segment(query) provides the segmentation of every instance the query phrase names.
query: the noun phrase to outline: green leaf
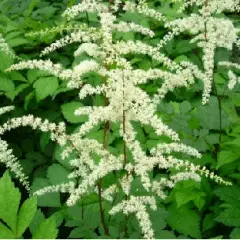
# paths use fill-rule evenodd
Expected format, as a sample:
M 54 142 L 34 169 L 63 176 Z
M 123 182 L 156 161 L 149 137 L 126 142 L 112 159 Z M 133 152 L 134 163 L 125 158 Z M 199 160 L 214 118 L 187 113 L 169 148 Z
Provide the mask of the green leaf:
M 15 87 L 15 86 L 12 80 L 5 78 L 0 76 L 0 91 L 9 92 L 10 92 L 14 91 Z
M 200 209 L 202 208 L 204 204 L 204 200 L 201 198 L 205 196 L 205 193 L 203 192 L 197 191 L 193 189 L 181 189 L 180 191 L 176 191 L 175 195 L 176 199 L 177 206 L 179 207 L 191 201 L 194 201 L 195 205 Z
M 51 133 L 49 132 L 44 132 L 41 134 L 40 141 L 40 146 L 42 151 L 44 151 L 46 147 L 50 141 L 50 137 Z
M 34 96 L 34 92 L 30 92 L 25 98 L 24 107 L 25 111 L 27 109 L 30 102 L 33 98 Z
M 87 220 L 88 218 L 87 225 L 90 226 L 88 227 L 93 229 L 95 228 L 99 226 L 100 226 L 101 222 L 100 217 L 100 215 L 98 214 L 100 210 L 99 209 L 99 203 L 92 203 L 94 204 L 90 204 L 85 207 L 84 212 L 85 210 L 84 215 L 84 216 Z
M 222 144 L 222 148 L 225 150 L 229 150 L 229 151 L 233 150 L 238 151 L 238 150 L 240 146 L 240 138 L 238 134 L 235 139 L 231 139 L 230 141 L 227 141 Z M 240 154 L 239 155 L 240 157 Z
M 176 51 L 180 54 L 181 54 L 192 51 L 195 47 L 196 49 L 196 44 L 189 43 L 191 42 L 188 40 L 181 40 L 179 41 L 178 41 L 176 45 L 176 50 L 174 51 Z
M 150 139 L 146 141 L 146 145 L 149 150 L 151 150 L 151 149 L 156 147 L 160 142 L 159 140 L 154 140 Z
M 46 162 L 47 162 L 47 160 L 46 156 L 45 156 L 40 152 L 34 151 L 30 152 L 30 151 L 26 153 L 26 158 L 34 161 L 34 163 L 40 165 Z
M 98 237 L 98 236 L 95 232 L 90 229 L 89 230 L 86 226 L 82 226 L 80 227 L 74 228 L 71 232 L 68 238 L 76 238 L 93 239 L 97 239 Z M 109 232 L 110 230 L 111 225 L 109 228 Z M 110 231 L 110 235 L 111 237 L 111 233 Z
M 7 42 L 12 39 L 16 38 L 23 33 L 21 32 L 23 31 L 18 31 L 16 28 L 15 31 L 12 31 L 6 34 L 5 37 L 6 42 Z
M 179 107 L 182 114 L 183 113 L 184 114 L 188 112 L 192 109 L 192 107 L 190 103 L 191 102 L 185 101 L 181 103 Z
M 240 228 L 234 228 L 230 235 L 231 239 L 240 239 Z
M 3 176 L 0 180 L 0 219 L 1 219 L 11 228 L 13 232 L 16 232 L 16 228 L 17 214 L 20 202 L 21 195 L 18 189 L 14 187 L 14 184 L 11 180 L 11 178 L 8 171 L 6 171 Z
M 48 96 L 50 96 L 54 94 L 58 87 L 58 79 L 55 77 L 43 77 L 45 78 L 40 78 L 37 80 L 36 81 L 33 86 L 35 88 L 36 94 L 36 98 L 38 102 L 43 99 L 44 99 Z
M 181 55 L 177 57 L 173 60 L 177 63 L 179 63 L 183 61 L 187 61 L 188 63 L 189 59 L 184 55 Z
M 21 195 L 18 189 L 14 187 L 14 185 L 7 170 L 0 180 L 0 219 L 4 221 L 11 229 L 11 230 L 6 227 L 0 223 L 0 237 L 5 238 L 17 238 L 21 237 L 29 225 L 37 209 L 36 198 L 34 197 L 26 200 L 22 205 L 19 211 L 19 213 L 17 216 Z
M 3 239 L 15 239 L 15 234 L 7 227 L 0 222 L 0 238 Z
M 0 71 L 4 72 L 5 70 L 11 66 L 14 62 L 14 61 L 13 57 L 9 55 L 2 51 L 0 51 L 0 60 L 1 58 L 0 65 Z
M 239 152 L 235 152 L 231 151 L 222 150 L 219 155 L 217 164 L 216 168 L 218 169 L 222 166 L 229 163 L 236 161 L 240 156 L 240 153 Z
M 142 127 L 140 124 L 133 124 L 133 126 L 135 130 L 137 135 L 136 136 L 136 141 L 137 139 L 140 143 L 144 143 L 146 142 L 146 138 Z
M 175 236 L 173 231 L 162 230 L 158 231 L 158 233 L 157 234 L 155 230 L 155 237 L 158 239 L 176 239 L 176 236 Z
M 148 194 L 145 188 L 143 187 L 140 177 L 135 177 L 133 181 L 132 182 L 132 186 L 131 184 L 132 190 L 132 194 L 140 196 L 144 196 Z
M 215 83 L 220 84 L 226 84 L 226 79 L 222 77 L 222 75 L 218 73 L 215 73 L 214 75 L 214 79 Z
M 240 195 L 240 187 L 235 185 L 233 186 L 229 186 L 219 187 L 216 191 L 215 189 L 215 194 L 223 201 L 230 204 L 235 207 L 240 208 L 240 201 L 239 203 Z
M 59 210 L 61 211 L 58 211 L 52 214 L 52 218 L 53 216 L 55 218 L 56 226 L 57 227 L 59 227 L 62 223 L 64 221 L 65 211 L 63 210 Z
M 53 17 L 55 12 L 56 12 L 57 8 L 56 8 L 52 6 L 47 6 L 42 8 L 41 8 L 35 11 L 34 14 L 42 15 L 44 18 L 45 19 L 50 19 L 48 18 Z
M 73 123 L 79 123 L 86 122 L 88 119 L 87 115 L 77 116 L 74 114 L 75 110 L 81 107 L 83 107 L 83 104 L 79 102 L 75 101 L 72 102 L 64 104 L 61 106 L 62 112 L 64 116 L 64 117 L 68 122 Z
M 232 56 L 232 52 L 229 50 L 225 48 L 217 48 L 215 54 L 215 60 L 216 62 L 225 61 L 229 61 L 230 59 L 231 54 Z
M 52 185 L 55 185 L 63 183 L 69 182 L 70 179 L 68 177 L 69 171 L 61 165 L 59 164 L 52 164 L 48 169 L 47 176 L 50 181 Z
M 23 75 L 16 71 L 11 71 L 9 74 L 11 80 L 24 82 L 27 83 L 28 83 L 28 82 L 24 76 L 23 78 Z
M 117 239 L 119 235 L 119 228 L 118 228 L 115 226 L 109 226 L 109 232 L 111 237 Z
M 105 96 L 100 95 L 96 95 L 94 98 L 94 102 L 96 106 L 103 106 L 104 104 L 104 100 L 105 102 L 104 97 Z
M 29 83 L 32 83 L 40 77 L 45 77 L 49 76 L 49 72 L 48 74 L 46 71 L 35 69 L 31 69 L 27 71 L 27 78 Z
M 17 237 L 21 237 L 22 235 L 30 224 L 37 210 L 37 201 L 36 197 L 32 197 L 32 198 L 27 199 L 22 205 L 19 212 L 17 222 Z
M 130 40 L 134 40 L 135 38 L 135 34 L 132 32 L 125 32 L 127 33 L 122 33 L 123 37 L 123 40 L 127 41 Z
M 25 10 L 25 16 L 28 17 L 32 14 L 33 11 L 35 6 L 41 1 L 39 0 L 31 0 L 31 2 L 30 2 L 27 10 Z
M 231 226 L 240 227 L 240 210 L 239 208 L 231 207 L 233 208 L 226 209 L 220 213 L 220 214 L 215 220 L 224 224 L 227 226 Z
M 212 96 L 206 106 L 202 106 L 200 105 L 197 110 L 198 110 L 197 114 L 196 115 L 200 121 L 202 127 L 205 128 L 217 130 L 219 130 L 220 126 L 219 113 L 219 107 L 217 98 Z M 222 110 L 222 119 L 221 125 L 222 123 L 222 129 L 226 128 L 227 127 L 229 123 L 228 118 L 225 112 Z
M 29 41 L 26 39 L 22 37 L 17 37 L 19 38 L 14 38 L 8 41 L 9 46 L 12 47 L 16 47 L 22 45 L 29 44 Z
M 45 217 L 43 213 L 42 213 L 40 209 L 35 213 L 35 214 L 31 223 L 29 227 L 30 230 L 32 234 L 34 233 L 40 224 L 44 221 L 45 221 Z
M 87 234 L 86 233 L 86 229 L 85 231 L 84 227 L 80 226 L 82 227 L 77 227 L 72 230 L 68 238 L 85 238 Z
M 58 234 L 58 229 L 57 231 L 55 219 L 54 217 L 51 217 L 41 223 L 33 234 L 32 239 L 56 239 Z
M 38 206 L 45 207 L 59 207 L 61 206 L 60 199 L 60 194 L 58 193 L 46 193 L 45 195 L 41 196 L 37 196 L 38 204 Z M 51 185 L 49 181 L 47 179 L 41 178 L 35 178 L 31 187 L 32 192 L 34 192 L 40 189 L 48 186 Z
M 86 136 L 90 139 L 94 139 L 101 143 L 103 142 L 104 136 L 104 130 L 102 129 L 97 131 L 91 132 Z M 106 138 L 109 146 L 113 141 L 114 141 L 116 137 L 108 131 L 106 134 Z
M 207 214 L 203 221 L 203 226 L 202 230 L 205 231 L 206 231 L 212 228 L 216 225 L 216 222 L 214 221 L 214 217 L 212 213 L 208 214 Z
M 166 220 L 169 215 L 169 213 L 163 208 L 162 208 L 155 211 L 151 211 L 150 213 L 150 217 L 152 224 L 153 229 L 155 233 L 155 237 L 158 239 L 162 233 L 162 229 L 164 229 L 165 228 L 167 224 Z
M 192 236 L 190 237 L 197 238 L 201 238 L 200 227 L 200 217 L 194 210 L 190 209 L 185 205 L 178 208 L 174 205 L 171 205 L 169 208 L 170 215 L 167 220 L 171 228 L 177 231 L 182 234 Z
M 19 95 L 19 93 L 20 93 L 25 89 L 30 86 L 28 85 L 30 84 L 20 84 L 22 85 L 18 85 L 13 91 L 9 91 L 4 94 L 13 101 L 15 98 L 15 97 Z

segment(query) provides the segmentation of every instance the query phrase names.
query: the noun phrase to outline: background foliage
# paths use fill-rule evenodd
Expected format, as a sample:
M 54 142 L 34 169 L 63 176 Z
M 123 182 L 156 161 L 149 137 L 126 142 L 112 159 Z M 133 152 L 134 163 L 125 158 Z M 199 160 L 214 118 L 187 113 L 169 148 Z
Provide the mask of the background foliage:
M 197 83 L 190 89 L 178 89 L 167 95 L 163 103 L 159 104 L 159 116 L 175 130 L 179 133 L 183 142 L 198 149 L 203 155 L 202 159 L 194 161 L 198 164 L 205 165 L 223 177 L 227 177 L 233 182 L 233 186 L 228 187 L 216 185 L 208 179 L 203 179 L 201 183 L 186 181 L 179 183 L 175 189 L 170 192 L 161 209 L 151 214 L 154 229 L 156 233 L 156 238 L 240 238 L 240 189 L 239 185 L 240 177 L 240 86 L 235 87 L 232 92 L 227 89 L 227 73 L 215 67 L 214 90 L 209 103 L 203 107 L 201 103 L 201 82 Z M 96 195 L 90 196 L 74 207 L 66 207 L 63 203 L 66 196 L 55 193 L 48 194 L 44 196 L 29 199 L 24 189 L 15 180 L 15 185 L 20 188 L 20 193 L 14 186 L 6 169 L 0 165 L 0 203 L 0 238 L 30 237 L 39 238 L 105 238 L 100 222 L 99 209 Z M 6 73 L 3 71 L 15 61 L 0 51 L 0 96 L 1 106 L 15 104 L 16 110 L 1 119 L 2 124 L 9 116 L 14 117 L 31 114 L 57 122 L 64 120 L 68 121 L 68 129 L 71 133 L 86 119 L 73 115 L 73 109 L 86 103 L 77 99 L 77 93 L 73 90 L 68 90 L 63 82 L 38 70 L 29 70 L 21 73 L 17 72 Z M 32 59 L 38 56 L 40 51 L 58 36 L 54 33 L 40 37 L 28 37 L 26 33 L 56 26 L 65 22 L 60 15 L 66 7 L 75 4 L 78 0 L 3 0 L 0 4 L 0 30 L 7 42 L 17 55 L 23 59 Z M 8 133 L 4 137 L 10 144 L 23 167 L 25 172 L 30 178 L 33 191 L 50 184 L 57 184 L 67 179 L 70 168 L 67 160 L 62 161 L 60 155 L 63 149 L 51 142 L 48 134 L 37 132 L 27 128 L 21 128 Z M 189 44 L 190 36 L 181 35 L 168 43 L 164 48 L 165 53 L 177 62 L 183 59 L 188 59 L 201 67 L 201 52 L 195 44 Z M 134 14 L 119 13 L 122 19 L 134 21 L 145 26 L 150 26 L 157 33 L 154 39 L 145 38 L 144 41 L 157 44 L 166 31 L 162 24 Z M 138 132 L 138 139 L 146 150 L 158 144 L 162 139 L 154 134 L 150 128 L 137 126 Z M 173 4 L 169 1 L 157 0 L 149 0 L 149 5 L 157 9 L 171 19 L 182 16 L 177 12 L 178 4 Z M 81 59 L 72 57 L 72 53 L 76 46 L 72 45 L 51 54 L 51 59 L 55 59 L 66 67 L 77 63 Z M 216 61 L 226 61 L 230 59 L 234 62 L 240 64 L 240 53 L 237 49 L 232 53 L 224 49 L 219 49 L 216 54 Z M 117 218 L 109 219 L 110 238 L 121 237 L 122 232 L 116 227 L 125 219 L 120 214 Z M 134 64 L 143 69 L 157 67 L 157 63 L 144 56 L 140 56 L 133 59 Z M 140 230 L 135 219 L 130 217 L 128 222 L 129 238 L 141 238 Z M 111 148 L 115 150 L 122 144 L 112 125 L 109 143 Z M 83 14 L 77 19 L 90 25 L 94 25 L 97 17 L 93 14 Z M 118 34 L 115 38 L 129 40 L 140 39 L 141 35 L 130 33 Z M 158 81 L 153 81 L 142 86 L 149 94 L 153 94 L 157 89 Z M 103 130 L 100 125 L 89 137 L 102 140 Z M 98 97 L 85 100 L 101 106 L 103 99 Z M 31 209 L 35 214 L 22 221 L 20 216 Z M 240 17 L 233 14 L 229 16 L 240 29 Z M 6 212 L 7 205 L 11 200 L 15 201 L 11 207 L 11 214 Z M 89 75 L 89 81 L 98 81 L 97 76 Z M 46 227 L 51 228 L 49 235 L 44 235 Z M 161 177 L 164 173 L 154 173 L 154 177 Z M 136 189 L 138 189 L 138 179 L 135 179 Z M 105 209 L 110 207 L 105 203 Z M 7 200 L 5 192 L 9 195 Z

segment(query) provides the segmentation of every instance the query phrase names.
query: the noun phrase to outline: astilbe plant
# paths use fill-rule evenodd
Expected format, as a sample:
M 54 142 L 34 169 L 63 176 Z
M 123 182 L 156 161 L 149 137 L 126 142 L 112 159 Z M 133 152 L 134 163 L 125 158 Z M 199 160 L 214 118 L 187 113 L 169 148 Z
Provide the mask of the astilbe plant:
M 189 87 L 197 78 L 204 81 L 203 103 L 207 102 L 211 90 L 214 64 L 214 52 L 217 47 L 225 47 L 231 50 L 233 43 L 237 42 L 237 31 L 231 21 L 214 15 L 226 10 L 239 10 L 239 1 L 185 1 L 181 10 L 195 4 L 200 8 L 199 12 L 188 17 L 168 22 L 162 14 L 148 7 L 145 1 L 139 1 L 139 3 L 115 1 L 108 4 L 93 0 L 84 0 L 80 3 L 67 9 L 62 15 L 69 20 L 69 25 L 43 31 L 39 34 L 47 34 L 51 32 L 66 30 L 71 33 L 58 40 L 42 51 L 41 57 L 72 43 L 78 43 L 79 47 L 74 53 L 75 58 L 84 53 L 88 55 L 90 59 L 82 61 L 71 69 L 66 69 L 60 64 L 54 63 L 50 60 L 36 60 L 22 61 L 12 66 L 7 70 L 39 69 L 47 72 L 67 82 L 68 88 L 79 89 L 79 96 L 81 100 L 89 96 L 100 95 L 104 97 L 104 106 L 84 106 L 75 110 L 75 116 L 85 115 L 89 118 L 73 133 L 67 135 L 64 123 L 56 124 L 29 116 L 12 119 L 0 127 L 0 134 L 20 126 L 30 126 L 35 129 L 51 132 L 51 139 L 62 146 L 68 143 L 68 147 L 62 152 L 62 158 L 66 159 L 72 151 L 77 153 L 77 157 L 69 162 L 74 169 L 69 176 L 71 181 L 41 189 L 35 192 L 36 196 L 51 192 L 69 192 L 69 197 L 66 202 L 68 206 L 74 205 L 83 197 L 94 192 L 98 193 L 102 226 L 107 236 L 109 232 L 103 205 L 103 199 L 110 202 L 113 206 L 109 212 L 110 216 L 122 211 L 125 215 L 134 214 L 138 220 L 144 238 L 154 238 L 154 232 L 151 225 L 148 209 L 156 210 L 158 206 L 157 200 L 166 198 L 166 189 L 174 187 L 177 182 L 189 179 L 200 181 L 202 175 L 210 178 L 218 183 L 231 184 L 203 167 L 195 165 L 185 158 L 181 160 L 178 156 L 187 155 L 198 159 L 202 155 L 195 149 L 180 143 L 179 135 L 164 124 L 157 114 L 157 106 L 167 93 L 178 87 Z M 172 30 L 156 47 L 141 41 L 120 41 L 115 39 L 115 33 L 133 31 L 148 37 L 154 37 L 154 32 L 150 29 L 134 23 L 118 20 L 118 12 L 121 7 L 123 11 L 143 14 L 155 20 L 164 22 L 166 27 Z M 159 51 L 168 40 L 185 31 L 194 34 L 193 42 L 198 42 L 199 47 L 203 48 L 203 70 L 189 62 L 176 63 Z M 158 136 L 166 136 L 168 140 L 161 142 L 148 153 L 137 139 L 136 124 L 151 127 Z M 131 62 L 133 55 L 144 54 L 164 66 L 165 71 L 157 67 L 146 70 L 136 68 Z M 70 23 L 82 12 L 97 13 L 100 22 L 97 26 L 77 25 Z M 108 145 L 108 137 L 112 125 L 118 127 L 118 133 L 124 142 L 118 151 L 113 151 Z M 5 162 L 17 175 L 24 184 L 28 187 L 20 165 L 13 165 L 11 159 L 17 164 L 14 158 L 8 158 L 3 156 L 1 161 Z M 161 81 L 162 85 L 152 97 L 139 86 L 153 80 Z M 93 130 L 98 124 L 103 124 L 103 138 L 101 142 L 88 138 L 87 134 Z M 166 170 L 175 170 L 167 177 L 163 177 L 159 180 L 152 180 L 151 175 L 155 169 Z M 137 177 L 141 180 L 142 187 L 147 191 L 145 195 L 133 193 L 132 188 L 133 180 Z M 90 84 L 85 76 L 92 71 L 101 78 L 101 82 L 96 85 Z M 115 176 L 116 181 L 107 186 L 102 184 L 105 178 L 112 174 Z M 230 89 L 234 85 L 236 76 L 230 69 Z M 6 153 L 7 144 L 1 140 L 1 151 Z M 231 63 L 221 63 L 222 65 L 232 67 L 240 67 Z M 116 199 L 117 194 L 123 198 Z

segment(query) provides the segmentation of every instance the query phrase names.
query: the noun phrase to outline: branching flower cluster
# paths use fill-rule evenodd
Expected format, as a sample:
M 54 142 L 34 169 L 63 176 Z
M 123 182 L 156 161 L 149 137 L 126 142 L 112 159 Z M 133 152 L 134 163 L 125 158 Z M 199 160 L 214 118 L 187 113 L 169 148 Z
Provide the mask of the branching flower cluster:
M 214 70 L 215 64 L 214 60 L 215 54 L 217 48 L 224 48 L 231 51 L 234 44 L 238 45 L 240 29 L 236 28 L 231 20 L 221 16 L 224 11 L 231 12 L 240 12 L 240 0 L 185 0 L 183 6 L 179 10 L 180 12 L 185 10 L 189 7 L 196 5 L 198 6 L 198 12 L 190 14 L 190 16 L 181 19 L 177 19 L 166 23 L 165 26 L 170 29 L 170 31 L 159 44 L 159 49 L 161 47 L 176 36 L 182 33 L 188 34 L 192 36 L 190 43 L 197 43 L 197 46 L 202 49 L 203 53 L 202 59 L 203 69 L 201 69 L 189 62 L 181 62 L 182 66 L 192 70 L 194 75 L 197 79 L 202 80 L 204 84 L 203 98 L 202 99 L 203 104 L 207 103 L 209 99 L 214 79 Z M 233 70 L 229 70 L 228 76 L 230 81 L 228 85 L 229 89 L 232 89 L 239 80 Z M 240 68 L 237 66 L 230 62 L 220 63 L 215 63 L 221 66 Z
M 116 1 L 110 6 L 95 0 L 84 0 L 80 3 L 67 9 L 62 15 L 70 21 L 74 20 L 82 12 L 97 13 L 99 19 L 99 27 L 90 27 L 83 24 L 78 27 L 70 27 L 66 29 L 71 32 L 66 36 L 58 40 L 42 51 L 42 57 L 58 49 L 73 43 L 80 44 L 73 56 L 79 56 L 84 53 L 88 55 L 90 59 L 82 61 L 71 69 L 66 69 L 60 64 L 54 63 L 50 60 L 35 60 L 23 61 L 11 66 L 8 70 L 38 69 L 43 70 L 67 82 L 67 87 L 79 89 L 79 100 L 84 99 L 88 96 L 103 95 L 105 100 L 104 106 L 84 106 L 75 110 L 76 116 L 87 115 L 89 119 L 80 126 L 78 131 L 71 134 L 66 134 L 64 123 L 58 125 L 30 116 L 23 117 L 10 120 L 0 127 L 0 135 L 7 131 L 20 126 L 30 126 L 34 129 L 51 132 L 51 139 L 62 145 L 70 143 L 62 155 L 63 160 L 73 151 L 77 152 L 77 157 L 70 162 L 74 169 L 69 176 L 71 181 L 38 190 L 35 194 L 42 195 L 48 192 L 68 192 L 70 195 L 67 201 L 67 205 L 71 206 L 77 203 L 83 197 L 92 192 L 98 192 L 100 199 L 112 202 L 116 193 L 122 193 L 126 196 L 122 201 L 115 204 L 109 213 L 113 215 L 121 211 L 126 215 L 135 214 L 143 233 L 144 238 L 150 239 L 155 237 L 148 211 L 149 207 L 153 210 L 157 210 L 156 196 L 166 199 L 166 188 L 173 188 L 177 182 L 189 179 L 200 181 L 202 176 L 209 177 L 218 183 L 231 184 L 203 167 L 197 166 L 185 159 L 177 158 L 175 152 L 195 158 L 200 158 L 201 154 L 195 149 L 181 143 L 178 134 L 167 126 L 157 115 L 157 106 L 167 93 L 178 87 L 188 87 L 198 79 L 204 81 L 203 104 L 208 101 L 213 80 L 214 54 L 216 47 L 222 47 L 231 50 L 233 43 L 237 43 L 238 31 L 231 21 L 218 17 L 218 14 L 226 10 L 230 11 L 239 10 L 238 1 L 222 1 L 216 0 L 202 1 L 186 1 L 181 10 L 195 4 L 199 7 L 199 12 L 188 17 L 168 22 L 162 14 L 148 7 L 146 2 L 142 0 L 137 4 L 128 1 L 124 3 L 123 10 L 143 14 L 158 21 L 163 21 L 166 27 L 172 30 L 156 47 L 139 41 L 126 41 L 113 39 L 116 31 L 121 32 L 134 31 L 150 38 L 154 36 L 154 32 L 150 29 L 137 24 L 118 20 L 117 15 L 121 1 Z M 203 49 L 203 70 L 189 62 L 176 63 L 159 51 L 168 40 L 179 34 L 186 31 L 194 35 L 192 42 L 197 42 L 198 46 Z M 152 127 L 158 136 L 167 136 L 172 143 L 160 143 L 148 153 L 142 147 L 136 136 L 137 134 L 133 124 L 137 122 L 144 126 Z M 123 141 L 123 150 L 118 154 L 110 152 L 107 145 L 107 133 L 109 129 L 109 124 L 119 124 L 119 134 Z M 135 55 L 143 53 L 164 66 L 163 70 L 159 68 L 151 68 L 147 70 L 137 69 L 130 63 L 129 54 Z M 24 184 L 28 187 L 20 166 L 16 162 L 9 150 L 9 155 L 1 158 L 17 175 Z M 154 80 L 162 81 L 161 86 L 153 96 L 148 95 L 139 85 Z M 166 170 L 175 169 L 174 174 L 160 180 L 152 180 L 150 173 L 156 168 Z M 100 124 L 104 124 L 104 137 L 101 142 L 88 138 L 87 134 Z M 147 196 L 139 196 L 132 194 L 132 184 L 135 177 L 140 178 L 143 187 L 147 192 Z M 115 184 L 103 188 L 100 181 L 113 172 L 121 172 Z M 102 82 L 96 86 L 86 82 L 86 74 L 92 72 L 101 76 Z M 229 70 L 229 89 L 233 87 L 239 80 L 233 70 Z M 240 67 L 229 62 L 223 62 L 219 64 L 232 69 Z M 7 146 L 5 142 L 1 140 L 0 151 L 6 153 Z M 107 226 L 104 225 L 104 216 L 102 216 L 103 229 L 108 233 Z M 96 154 L 99 160 L 96 162 Z

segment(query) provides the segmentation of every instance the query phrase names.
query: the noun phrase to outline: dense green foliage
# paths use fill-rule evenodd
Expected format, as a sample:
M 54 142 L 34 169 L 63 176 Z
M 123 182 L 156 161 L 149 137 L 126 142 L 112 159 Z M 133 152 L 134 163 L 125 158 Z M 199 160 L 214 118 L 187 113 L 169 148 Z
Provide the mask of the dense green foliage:
M 21 206 L 19 206 L 21 199 L 21 194 L 17 188 L 15 188 L 13 182 L 12 182 L 8 172 L 6 172 L 0 180 L 0 202 L 1 206 L 0 213 L 0 218 L 6 225 L 0 222 L 0 237 L 4 239 L 7 238 L 18 238 L 22 236 L 28 227 L 34 239 L 39 238 L 56 238 L 58 231 L 56 228 L 56 221 L 54 215 L 46 220 L 41 210 L 37 210 L 37 201 L 36 197 L 32 197 L 25 200 Z
M 157 238 L 240 238 L 240 189 L 239 185 L 240 175 L 240 86 L 236 86 L 231 92 L 227 87 L 227 73 L 215 67 L 214 88 L 211 99 L 206 106 L 202 106 L 201 99 L 202 82 L 197 83 L 189 89 L 180 88 L 167 95 L 163 103 L 159 104 L 159 114 L 170 127 L 180 134 L 182 142 L 198 149 L 204 156 L 194 162 L 207 167 L 222 177 L 226 177 L 233 182 L 233 186 L 220 186 L 205 178 L 199 183 L 188 181 L 181 182 L 170 192 L 161 209 L 151 214 L 153 225 Z M 100 219 L 97 195 L 88 196 L 78 205 L 71 207 L 66 207 L 63 203 L 67 196 L 56 193 L 52 193 L 36 198 L 30 198 L 24 189 L 19 185 L 22 195 L 14 186 L 4 166 L 0 165 L 0 223 L 0 238 L 32 237 L 37 238 L 105 238 Z M 23 72 L 13 72 L 7 73 L 3 71 L 15 61 L 3 52 L 0 52 L 0 96 L 1 106 L 16 105 L 16 110 L 0 119 L 2 124 L 9 117 L 15 117 L 30 114 L 56 122 L 64 120 L 68 121 L 68 129 L 71 133 L 77 128 L 79 123 L 85 122 L 85 117 L 77 117 L 73 113 L 76 108 L 88 102 L 94 101 L 96 105 L 101 105 L 104 100 L 99 96 L 79 102 L 76 91 L 67 89 L 66 83 L 38 70 L 30 70 Z M 28 60 L 38 56 L 39 52 L 60 35 L 54 32 L 45 36 L 40 36 L 29 37 L 26 33 L 56 26 L 65 23 L 60 14 L 66 7 L 75 4 L 78 0 L 2 0 L 0 4 L 0 30 L 9 45 L 20 58 Z M 63 149 L 51 142 L 48 134 L 39 132 L 26 128 L 20 128 L 4 135 L 24 169 L 25 173 L 30 177 L 32 192 L 50 184 L 58 184 L 67 179 L 70 168 L 67 160 L 63 161 L 60 156 Z M 165 53 L 177 62 L 183 59 L 188 59 L 197 65 L 201 67 L 201 53 L 196 45 L 189 43 L 190 37 L 181 35 L 168 43 L 164 48 Z M 166 31 L 161 23 L 133 14 L 118 13 L 122 19 L 134 21 L 145 26 L 150 26 L 157 33 L 154 39 L 149 39 L 145 37 L 144 41 L 157 44 Z M 138 130 L 138 139 L 146 150 L 150 148 L 163 140 L 152 132 L 151 128 L 136 126 Z M 178 5 L 163 0 L 149 0 L 149 5 L 160 11 L 170 19 L 182 16 L 176 11 Z M 51 59 L 55 59 L 66 67 L 75 64 L 80 59 L 73 59 L 72 53 L 75 48 L 74 44 L 51 54 Z M 120 238 L 124 236 L 124 216 L 119 214 L 112 219 L 108 219 L 110 238 Z M 224 49 L 218 49 L 216 55 L 216 61 L 232 61 L 240 64 L 240 52 L 236 49 L 233 54 Z M 134 64 L 143 69 L 158 67 L 155 62 L 146 56 L 140 56 L 133 59 Z M 129 238 L 141 238 L 141 232 L 134 218 L 129 217 L 128 222 Z M 113 151 L 122 144 L 113 124 L 108 142 Z M 97 17 L 93 14 L 83 14 L 77 19 L 93 26 Z M 132 40 L 142 39 L 141 35 L 130 33 L 116 35 L 118 39 Z M 155 92 L 159 82 L 153 81 L 142 86 L 150 94 Z M 103 139 L 103 129 L 100 125 L 89 137 L 96 139 Z M 240 17 L 233 14 L 229 16 L 240 29 Z M 89 81 L 98 81 L 98 77 L 94 75 L 89 76 Z M 136 189 L 138 188 L 138 179 L 135 179 Z M 111 207 L 105 204 L 106 209 Z M 63 29 L 61 36 L 65 33 Z

